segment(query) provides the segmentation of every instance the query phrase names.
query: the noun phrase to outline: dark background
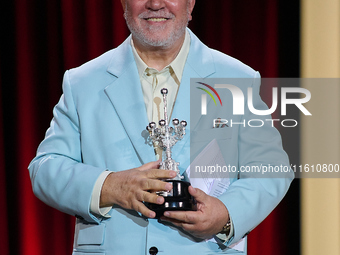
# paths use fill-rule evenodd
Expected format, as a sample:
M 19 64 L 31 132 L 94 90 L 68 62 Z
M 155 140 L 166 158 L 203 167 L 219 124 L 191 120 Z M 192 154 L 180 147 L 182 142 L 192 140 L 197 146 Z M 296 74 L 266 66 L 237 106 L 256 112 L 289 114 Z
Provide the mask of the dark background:
M 120 1 L 92 0 L 51 0 L 47 1 L 31 0 L 13 0 L 0 2 L 0 154 L 0 254 L 25 254 L 29 255 L 50 254 L 71 254 L 72 250 L 74 219 L 47 206 L 33 196 L 27 167 L 45 133 L 51 119 L 53 106 L 57 103 L 61 94 L 61 84 L 64 70 L 77 66 L 119 45 L 129 34 L 124 21 Z M 300 7 L 298 1 L 270 0 L 221 0 L 207 1 L 197 0 L 193 15 L 193 20 L 189 26 L 198 37 L 209 46 L 237 58 L 259 71 L 263 77 L 299 77 L 299 19 Z M 286 197 L 270 216 L 250 234 L 248 246 L 250 255 L 282 254 L 300 254 L 299 180 L 294 180 Z M 293 164 L 299 164 L 299 130 L 280 130 L 283 137 L 284 145 Z M 261 91 L 265 101 L 270 104 L 270 91 Z

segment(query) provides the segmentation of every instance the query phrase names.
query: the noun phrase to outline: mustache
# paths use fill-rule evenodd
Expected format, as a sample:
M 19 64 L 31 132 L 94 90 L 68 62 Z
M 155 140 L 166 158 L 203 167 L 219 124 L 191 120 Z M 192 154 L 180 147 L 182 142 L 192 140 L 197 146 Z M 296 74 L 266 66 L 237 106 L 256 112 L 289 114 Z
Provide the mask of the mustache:
M 138 17 L 142 19 L 155 18 L 163 18 L 170 19 L 175 17 L 175 15 L 166 10 L 151 11 L 149 10 L 138 15 Z

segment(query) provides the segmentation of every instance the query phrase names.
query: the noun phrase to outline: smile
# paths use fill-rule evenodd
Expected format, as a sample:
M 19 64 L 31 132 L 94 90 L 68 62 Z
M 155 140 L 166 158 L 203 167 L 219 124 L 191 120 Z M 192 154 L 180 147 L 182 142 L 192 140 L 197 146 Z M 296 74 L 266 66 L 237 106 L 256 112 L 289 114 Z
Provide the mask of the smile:
M 167 21 L 169 19 L 165 18 L 148 18 L 146 19 L 147 21 L 158 22 Z

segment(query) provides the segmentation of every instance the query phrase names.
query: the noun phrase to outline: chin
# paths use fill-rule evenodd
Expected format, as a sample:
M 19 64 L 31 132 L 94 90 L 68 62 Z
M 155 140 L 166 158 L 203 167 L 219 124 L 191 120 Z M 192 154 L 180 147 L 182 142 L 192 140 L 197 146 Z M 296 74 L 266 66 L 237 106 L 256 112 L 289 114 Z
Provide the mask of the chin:
M 166 48 L 170 47 L 175 44 L 175 42 L 181 38 L 185 33 L 185 29 L 182 30 L 184 31 L 180 32 L 178 31 L 180 30 L 164 33 L 164 31 L 161 32 L 165 34 L 164 36 L 158 35 L 160 36 L 153 36 L 158 33 L 157 32 L 149 33 L 136 33 L 135 32 L 134 37 L 138 39 L 139 42 L 146 46 L 161 47 Z

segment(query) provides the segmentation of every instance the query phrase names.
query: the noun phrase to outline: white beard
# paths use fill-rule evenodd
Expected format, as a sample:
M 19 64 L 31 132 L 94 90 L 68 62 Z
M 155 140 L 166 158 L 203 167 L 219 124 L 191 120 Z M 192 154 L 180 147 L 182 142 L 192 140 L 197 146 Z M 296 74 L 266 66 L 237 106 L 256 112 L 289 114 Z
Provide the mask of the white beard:
M 143 28 L 137 25 L 131 17 L 130 13 L 126 7 L 124 15 L 128 27 L 133 36 L 142 44 L 147 46 L 160 47 L 168 48 L 171 46 L 184 35 L 189 21 L 189 17 L 185 22 L 185 20 L 177 25 L 166 37 L 160 38 L 155 37 L 157 36 L 148 37 L 148 33 L 155 35 L 165 29 L 167 25 L 161 26 L 150 26 L 147 28 Z M 140 17 L 141 17 L 145 14 L 141 14 Z M 175 16 L 171 14 L 173 18 Z

